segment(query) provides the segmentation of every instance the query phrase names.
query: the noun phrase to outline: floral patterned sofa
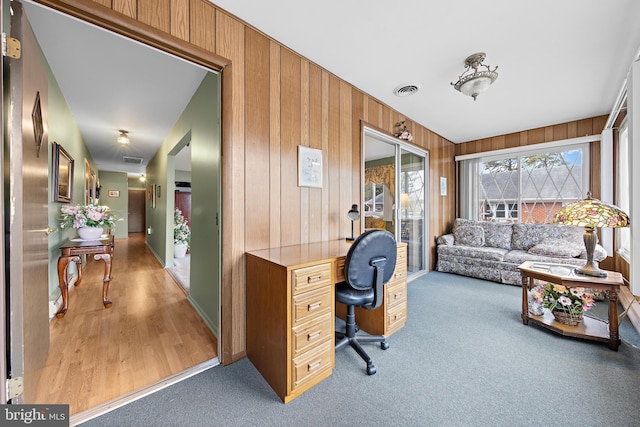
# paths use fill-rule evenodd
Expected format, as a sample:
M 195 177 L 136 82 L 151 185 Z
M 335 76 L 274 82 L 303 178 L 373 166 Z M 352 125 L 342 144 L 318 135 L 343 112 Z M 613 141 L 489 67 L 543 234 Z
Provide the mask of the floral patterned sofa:
M 443 272 L 452 273 L 513 285 L 521 285 L 521 275 L 517 267 L 525 261 L 530 261 L 567 264 L 581 266 L 585 265 L 586 253 L 583 241 L 584 228 L 551 224 L 535 224 L 475 221 L 464 219 L 456 219 L 451 234 L 440 236 L 437 240 L 437 257 L 436 270 Z M 605 259 L 607 255 L 603 247 L 597 244 L 593 260 L 599 262 Z

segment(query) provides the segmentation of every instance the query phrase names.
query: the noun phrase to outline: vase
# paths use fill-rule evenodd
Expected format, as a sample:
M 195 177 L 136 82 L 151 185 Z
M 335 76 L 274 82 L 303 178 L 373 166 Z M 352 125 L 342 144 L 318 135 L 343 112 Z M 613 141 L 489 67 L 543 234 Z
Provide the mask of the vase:
M 553 310 L 552 313 L 556 321 L 563 324 L 573 326 L 577 325 L 582 321 L 583 317 L 582 313 L 578 314 L 573 314 L 558 310 Z
M 544 308 L 542 304 L 535 301 L 533 295 L 530 291 L 528 294 L 528 310 L 530 314 L 535 315 L 543 315 L 544 313 Z
M 86 240 L 98 240 L 101 236 L 104 231 L 102 227 L 82 227 L 78 229 L 78 234 L 81 239 Z
M 174 257 L 177 258 L 184 258 L 186 254 L 187 250 L 187 245 L 178 243 L 174 245 Z

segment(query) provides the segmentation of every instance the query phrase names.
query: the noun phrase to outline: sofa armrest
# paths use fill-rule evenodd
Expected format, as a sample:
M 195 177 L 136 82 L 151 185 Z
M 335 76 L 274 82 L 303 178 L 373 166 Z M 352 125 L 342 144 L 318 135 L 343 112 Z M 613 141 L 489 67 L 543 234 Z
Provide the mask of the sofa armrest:
M 437 244 L 440 245 L 454 245 L 454 235 L 452 234 L 446 234 L 437 238 Z

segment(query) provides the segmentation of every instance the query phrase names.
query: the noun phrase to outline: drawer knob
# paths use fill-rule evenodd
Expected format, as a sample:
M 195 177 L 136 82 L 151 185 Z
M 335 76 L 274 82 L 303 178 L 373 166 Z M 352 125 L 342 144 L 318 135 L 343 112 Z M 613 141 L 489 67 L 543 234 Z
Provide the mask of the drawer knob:
M 317 302 L 308 305 L 308 311 L 312 311 L 317 309 L 320 308 L 321 304 L 321 302 Z
M 308 276 L 308 283 L 313 283 L 321 280 L 322 275 L 318 275 L 314 276 Z
M 308 372 L 310 372 L 320 367 L 322 363 L 322 359 L 318 359 L 317 361 L 308 364 Z
M 311 341 L 319 337 L 320 337 L 321 333 L 320 331 L 315 331 L 315 332 L 308 334 L 308 341 Z

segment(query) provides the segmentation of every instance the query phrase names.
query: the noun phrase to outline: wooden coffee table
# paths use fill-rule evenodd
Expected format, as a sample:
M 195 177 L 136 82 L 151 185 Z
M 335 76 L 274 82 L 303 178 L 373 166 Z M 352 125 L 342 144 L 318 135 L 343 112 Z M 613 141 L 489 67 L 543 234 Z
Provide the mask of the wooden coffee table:
M 618 329 L 618 291 L 623 282 L 621 273 L 608 271 L 607 277 L 603 278 L 582 275 L 575 272 L 575 266 L 527 261 L 519 266 L 522 276 L 522 319 L 524 324 L 528 325 L 530 321 L 541 326 L 563 335 L 597 341 L 606 342 L 611 349 L 617 351 L 621 342 Z M 555 320 L 552 313 L 546 309 L 542 315 L 535 315 L 530 313 L 528 307 L 528 291 L 535 286 L 536 280 L 548 283 L 558 284 L 568 287 L 582 287 L 597 290 L 607 291 L 609 300 L 608 313 L 608 323 L 585 315 L 582 322 L 576 326 L 565 325 Z

